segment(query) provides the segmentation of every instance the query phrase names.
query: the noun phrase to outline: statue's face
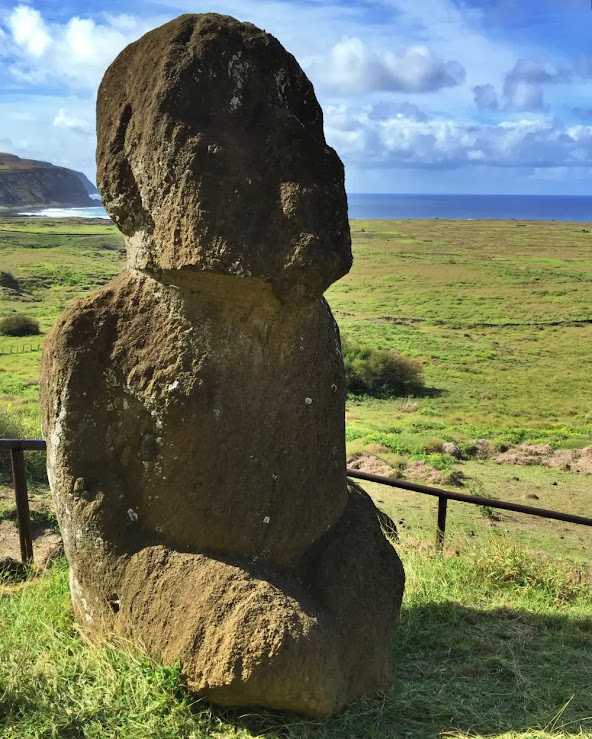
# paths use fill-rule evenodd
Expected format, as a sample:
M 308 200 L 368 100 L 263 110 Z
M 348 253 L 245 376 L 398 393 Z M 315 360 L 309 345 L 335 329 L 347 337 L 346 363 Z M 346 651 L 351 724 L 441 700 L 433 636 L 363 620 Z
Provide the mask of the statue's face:
M 166 26 L 149 34 L 120 55 L 105 75 L 98 99 L 98 149 L 99 183 L 106 207 L 128 239 L 133 265 L 154 271 L 190 267 L 224 273 L 260 276 L 280 286 L 300 285 L 319 293 L 348 270 L 352 261 L 342 165 L 336 153 L 324 141 L 321 111 L 310 83 L 294 59 L 273 38 L 251 26 L 217 16 L 183 16 L 172 23 L 180 26 L 172 41 Z

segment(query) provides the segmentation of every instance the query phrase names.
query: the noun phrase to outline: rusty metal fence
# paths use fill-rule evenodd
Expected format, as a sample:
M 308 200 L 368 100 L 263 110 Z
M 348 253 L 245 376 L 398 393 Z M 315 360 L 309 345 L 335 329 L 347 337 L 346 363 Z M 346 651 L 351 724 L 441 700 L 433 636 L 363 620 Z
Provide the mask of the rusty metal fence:
M 495 509 L 507 510 L 550 519 L 587 526 L 592 526 L 592 518 L 571 514 L 490 498 L 466 494 L 419 484 L 403 480 L 376 475 L 355 470 L 348 469 L 347 473 L 349 477 L 407 490 L 436 497 L 438 498 L 437 524 L 436 535 L 436 548 L 441 551 L 443 546 L 446 528 L 448 499 Z
M 579 525 L 592 526 L 592 518 L 529 506 L 516 503 L 462 493 L 419 484 L 403 480 L 366 473 L 358 470 L 347 469 L 348 477 L 424 494 L 438 498 L 436 544 L 438 551 L 442 551 L 446 528 L 448 500 L 453 500 L 475 505 L 516 512 Z M 0 439 L 0 452 L 8 451 L 11 456 L 21 555 L 23 562 L 33 562 L 33 550 L 28 495 L 24 458 L 24 451 L 45 450 L 46 445 L 44 440 L 28 439 Z

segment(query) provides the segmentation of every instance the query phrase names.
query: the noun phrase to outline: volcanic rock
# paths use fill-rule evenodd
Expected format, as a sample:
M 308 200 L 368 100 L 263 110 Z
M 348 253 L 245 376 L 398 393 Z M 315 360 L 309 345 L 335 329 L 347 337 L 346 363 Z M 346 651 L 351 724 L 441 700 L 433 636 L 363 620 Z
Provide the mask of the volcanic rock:
M 311 716 L 328 716 L 367 691 L 386 688 L 392 678 L 392 639 L 405 579 L 400 560 L 382 532 L 373 503 L 357 486 L 346 483 L 344 424 L 345 384 L 338 330 L 322 292 L 351 267 L 351 249 L 341 161 L 324 140 L 321 111 L 312 87 L 293 57 L 268 33 L 223 15 L 183 15 L 127 47 L 106 72 L 98 96 L 98 185 L 106 208 L 127 239 L 128 266 L 112 283 L 74 303 L 57 321 L 44 348 L 41 386 L 43 427 L 48 449 L 48 470 L 69 565 L 72 600 L 78 621 L 87 632 L 138 639 L 167 663 L 179 659 L 189 686 L 216 703 L 290 709 Z

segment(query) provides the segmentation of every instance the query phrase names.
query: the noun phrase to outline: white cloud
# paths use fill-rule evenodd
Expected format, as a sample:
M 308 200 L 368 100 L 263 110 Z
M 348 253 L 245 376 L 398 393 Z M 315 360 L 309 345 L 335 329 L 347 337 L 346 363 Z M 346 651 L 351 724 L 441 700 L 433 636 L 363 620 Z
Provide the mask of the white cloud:
M 543 85 L 569 81 L 572 73 L 566 69 L 556 69 L 547 65 L 540 61 L 532 58 L 519 58 L 514 66 L 506 76 L 504 84 L 504 94 L 510 107 L 519 111 L 535 111 L 544 109 Z
M 94 132 L 94 126 L 84 119 L 69 115 L 64 108 L 60 108 L 53 121 L 54 127 L 65 129 L 81 135 L 92 136 Z
M 539 85 L 529 83 L 521 80 L 518 80 L 513 82 L 509 90 L 505 93 L 510 107 L 515 110 L 520 111 L 539 111 L 545 108 L 543 90 Z
M 7 115 L 7 119 L 14 121 L 27 122 L 31 122 L 36 120 L 35 115 L 30 111 L 25 111 L 21 112 L 15 111 L 10 111 Z
M 359 38 L 351 37 L 342 40 L 333 46 L 325 63 L 312 65 L 311 72 L 318 80 L 343 94 L 354 94 L 375 91 L 401 91 L 414 93 L 435 91 L 444 87 L 452 87 L 461 84 L 465 77 L 465 69 L 456 61 L 443 61 L 434 56 L 428 47 L 422 45 L 410 47 L 398 56 L 391 51 L 373 54 Z
M 510 83 L 513 81 L 522 81 L 533 84 L 552 83 L 566 81 L 570 76 L 570 72 L 565 69 L 557 69 L 549 66 L 538 60 L 530 58 L 520 58 L 516 62 L 513 68 L 507 75 L 507 79 Z
M 360 172 L 361 189 L 373 189 L 382 176 L 385 190 L 390 187 L 389 172 L 396 171 L 420 182 L 413 189 L 426 189 L 421 179 L 429 176 L 430 186 L 441 175 L 443 190 L 456 178 L 484 171 L 513 188 L 517 168 L 537 165 L 537 172 L 558 171 L 557 162 L 564 162 L 562 172 L 570 183 L 587 169 L 582 163 L 590 160 L 590 127 L 571 128 L 553 120 L 517 120 L 535 117 L 518 111 L 548 109 L 566 116 L 578 105 L 581 123 L 589 123 L 589 89 L 585 78 L 592 77 L 592 57 L 582 56 L 576 61 L 569 84 L 556 84 L 570 77 L 562 68 L 548 65 L 546 53 L 533 34 L 523 36 L 518 47 L 514 37 L 495 33 L 488 21 L 491 12 L 465 0 L 373 0 L 367 3 L 336 0 L 216 0 L 216 10 L 253 22 L 271 32 L 295 55 L 318 88 L 325 110 L 327 137 L 344 158 L 348 172 Z M 130 6 L 139 15 L 93 13 L 90 5 L 80 12 L 87 16 L 54 23 L 48 10 L 39 13 L 33 0 L 11 0 L 19 6 L 0 12 L 0 85 L 16 92 L 0 100 L 0 134 L 16 153 L 85 170 L 91 177 L 94 165 L 93 128 L 94 91 L 107 65 L 127 43 L 182 11 L 193 12 L 210 9 L 196 0 L 150 0 Z M 486 120 L 508 119 L 498 125 L 471 124 L 476 108 L 487 112 Z M 421 92 L 421 108 L 403 100 Z M 48 95 L 36 95 L 44 85 Z
M 4 137 L 0 139 L 0 151 L 7 153 L 14 153 L 15 149 L 15 145 L 11 138 Z
M 450 120 L 434 119 L 421 122 L 401 115 L 377 120 L 369 109 L 354 112 L 341 105 L 328 108 L 325 119 L 327 138 L 346 162 L 359 167 L 433 167 L 454 168 L 476 164 L 494 167 L 592 167 L 592 126 L 567 126 L 557 119 L 549 120 L 527 119 L 503 122 L 495 125 L 460 124 Z
M 416 105 L 407 101 L 401 102 L 379 103 L 372 106 L 368 111 L 368 115 L 370 119 L 378 120 L 390 117 L 406 118 L 411 120 L 420 121 L 428 121 L 428 115 Z
M 579 54 L 576 59 L 575 64 L 575 70 L 581 77 L 586 78 L 592 78 L 592 57 L 586 54 Z
M 20 48 L 29 56 L 35 58 L 41 57 L 46 51 L 51 44 L 51 39 L 40 12 L 28 6 L 20 5 L 14 9 L 8 20 L 8 26 L 15 44 Z
M 23 82 L 60 84 L 77 89 L 95 89 L 107 66 L 126 45 L 137 38 L 154 25 L 147 20 L 139 20 L 127 15 L 107 17 L 107 22 L 101 24 L 89 19 L 74 17 L 64 24 L 48 23 L 38 10 L 25 5 L 19 5 L 13 9 L 7 19 L 4 34 L 6 41 L 0 49 L 0 59 L 4 58 L 9 63 L 12 74 Z

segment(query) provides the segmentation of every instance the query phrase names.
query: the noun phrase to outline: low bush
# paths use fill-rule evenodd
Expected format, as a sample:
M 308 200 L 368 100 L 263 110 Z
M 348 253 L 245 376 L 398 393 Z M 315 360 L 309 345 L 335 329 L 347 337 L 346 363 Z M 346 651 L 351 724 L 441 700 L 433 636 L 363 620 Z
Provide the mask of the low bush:
M 0 271 L 0 287 L 16 290 L 20 289 L 19 288 L 19 283 L 12 273 L 7 271 Z
M 347 390 L 352 395 L 368 395 L 379 398 L 397 397 L 411 394 L 423 387 L 422 366 L 420 361 L 397 353 L 391 350 L 378 349 L 368 346 L 357 344 L 348 337 L 342 337 L 342 350 L 345 368 Z
M 40 334 L 40 327 L 38 321 L 28 316 L 21 314 L 6 317 L 0 320 L 0 334 L 7 336 L 18 337 L 34 335 Z
M 427 441 L 424 446 L 424 450 L 426 454 L 443 454 L 443 443 L 440 439 L 432 438 Z

